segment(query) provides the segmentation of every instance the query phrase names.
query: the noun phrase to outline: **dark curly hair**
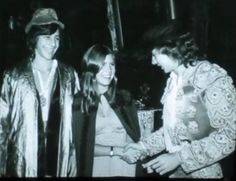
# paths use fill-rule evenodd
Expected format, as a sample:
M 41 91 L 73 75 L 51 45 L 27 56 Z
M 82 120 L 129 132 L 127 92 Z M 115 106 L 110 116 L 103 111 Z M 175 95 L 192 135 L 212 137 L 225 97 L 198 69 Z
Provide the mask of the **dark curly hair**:
M 190 31 L 186 30 L 186 26 L 181 22 L 177 21 L 171 21 L 165 23 L 158 26 L 156 26 L 147 31 L 142 38 L 141 43 L 146 55 L 150 55 L 152 50 L 156 48 L 157 49 L 162 53 L 172 57 L 180 62 L 178 63 L 180 64 L 184 64 L 185 66 L 189 65 L 193 65 L 196 60 L 198 59 L 199 55 L 199 49 L 195 42 L 195 41 Z
M 61 40 L 62 32 L 60 26 L 54 23 L 51 24 L 43 25 L 33 25 L 28 34 L 27 35 L 26 44 L 29 52 L 30 58 L 31 60 L 35 58 L 35 49 L 38 38 L 38 36 L 43 35 L 50 35 L 54 33 L 58 30 L 59 30 L 60 42 L 61 45 Z M 54 59 L 57 55 L 57 52 L 54 56 Z

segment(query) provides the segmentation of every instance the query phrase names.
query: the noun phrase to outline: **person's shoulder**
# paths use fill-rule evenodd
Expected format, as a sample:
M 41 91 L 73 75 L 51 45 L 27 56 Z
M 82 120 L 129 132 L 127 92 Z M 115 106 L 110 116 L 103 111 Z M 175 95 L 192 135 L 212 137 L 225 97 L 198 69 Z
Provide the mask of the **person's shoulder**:
M 131 103 L 133 99 L 133 97 L 130 91 L 129 91 L 125 89 L 118 89 L 116 94 L 116 98 L 117 102 L 118 102 L 125 105 Z
M 211 62 L 207 60 L 201 60 L 203 61 L 198 61 L 196 62 L 196 66 L 198 70 L 198 73 L 202 72 L 207 73 L 210 75 L 223 75 L 227 74 L 226 70 L 222 68 L 222 67 L 215 63 Z
M 70 65 L 63 63 L 59 61 L 58 62 L 58 67 L 59 71 L 64 78 L 65 76 L 67 81 L 68 79 L 73 80 L 71 81 L 78 84 L 80 83 L 75 80 L 78 79 L 78 74 L 74 67 L 73 67 Z
M 194 75 L 193 80 L 193 84 L 199 88 L 203 88 L 203 89 L 209 86 L 214 83 L 214 82 L 220 78 L 226 77 L 227 76 L 227 72 L 221 67 L 218 64 L 209 62 L 208 60 L 202 60 L 204 61 L 200 61 L 196 62 L 195 67 Z
M 3 77 L 9 77 L 14 79 L 15 78 L 19 79 L 21 76 L 22 75 L 26 72 L 30 72 L 28 71 L 27 71 L 29 67 L 29 62 L 28 62 L 25 60 L 24 60 L 20 62 L 16 65 L 9 67 L 8 68 L 4 70 Z
M 62 71 L 71 73 L 76 72 L 75 68 L 68 64 L 66 64 L 62 62 L 58 61 L 58 65 L 59 69 L 63 70 Z

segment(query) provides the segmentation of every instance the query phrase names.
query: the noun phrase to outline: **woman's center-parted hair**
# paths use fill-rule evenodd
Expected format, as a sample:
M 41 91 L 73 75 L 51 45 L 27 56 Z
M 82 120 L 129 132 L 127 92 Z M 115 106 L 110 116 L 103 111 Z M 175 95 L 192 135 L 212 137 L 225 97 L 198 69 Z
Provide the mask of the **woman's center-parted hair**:
M 91 46 L 85 53 L 83 57 L 82 64 L 81 63 L 82 76 L 81 81 L 82 79 L 82 90 L 83 98 L 81 106 L 82 112 L 89 113 L 89 109 L 94 106 L 95 106 L 96 101 L 99 97 L 99 96 L 96 90 L 96 74 L 100 71 L 104 64 L 106 56 L 109 55 L 113 55 L 113 53 L 111 49 L 104 45 L 96 44 L 92 46 Z M 108 102 L 111 103 L 114 101 L 115 94 L 116 90 L 117 81 L 116 77 L 114 77 L 111 83 L 107 92 L 108 98 L 109 98 Z
M 110 54 L 113 54 L 110 48 L 104 45 L 100 45 L 96 44 L 97 45 L 94 45 L 87 50 L 83 57 L 82 65 L 81 65 L 83 72 L 90 72 L 95 74 L 95 75 L 99 72 L 103 65 L 105 60 L 106 56 Z
M 58 24 L 52 23 L 53 24 L 39 25 L 33 25 L 30 30 L 28 34 L 27 33 L 27 38 L 26 43 L 30 56 L 31 59 L 34 59 L 35 55 L 35 50 L 38 39 L 39 36 L 44 35 L 50 35 L 54 34 L 58 29 L 59 31 L 60 40 L 61 40 L 62 32 L 60 26 Z M 55 53 L 54 58 L 56 55 Z M 60 42 L 61 44 L 61 41 Z

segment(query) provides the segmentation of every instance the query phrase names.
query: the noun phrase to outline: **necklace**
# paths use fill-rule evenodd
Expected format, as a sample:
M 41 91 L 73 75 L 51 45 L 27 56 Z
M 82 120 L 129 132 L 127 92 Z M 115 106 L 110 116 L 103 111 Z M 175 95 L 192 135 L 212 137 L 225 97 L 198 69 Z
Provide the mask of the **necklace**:
M 39 86 L 38 84 L 39 89 L 39 93 L 40 103 L 42 107 L 45 107 L 48 101 L 49 97 L 49 90 L 53 82 L 53 79 L 57 65 L 57 61 L 54 61 L 53 64 L 52 68 L 50 70 L 48 69 L 49 74 L 48 75 L 46 81 L 42 79 L 42 74 L 43 74 L 47 71 L 43 71 L 40 69 L 34 67 L 36 66 L 31 66 L 33 67 L 33 71 L 37 77 L 38 78 Z
M 49 87 L 50 80 L 52 75 L 52 73 L 51 75 L 52 71 L 50 72 L 49 77 L 45 83 L 44 85 L 41 74 L 39 71 L 36 71 L 39 81 L 39 86 L 41 90 L 39 93 L 40 102 L 42 107 L 44 107 L 46 104 L 47 100 L 46 98 Z M 44 86 L 45 85 L 47 86 Z

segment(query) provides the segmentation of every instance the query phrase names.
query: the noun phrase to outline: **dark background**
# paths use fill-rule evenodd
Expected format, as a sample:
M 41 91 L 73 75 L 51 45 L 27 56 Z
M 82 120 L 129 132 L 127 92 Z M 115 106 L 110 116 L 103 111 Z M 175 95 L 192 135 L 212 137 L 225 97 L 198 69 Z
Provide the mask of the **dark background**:
M 31 18 L 32 14 L 37 7 L 54 7 L 58 13 L 59 17 L 65 24 L 65 34 L 61 50 L 61 60 L 75 67 L 80 74 L 80 61 L 86 49 L 95 43 L 103 43 L 111 46 L 111 40 L 109 31 L 107 26 L 108 22 L 106 14 L 106 0 L 6 0 L 0 1 L 0 61 L 0 74 L 7 68 L 14 65 L 27 56 L 25 44 L 25 38 L 24 27 Z M 129 56 L 134 49 L 134 47 L 142 35 L 147 29 L 170 19 L 170 15 L 169 0 L 119 0 L 121 21 L 124 41 L 124 49 L 127 56 L 121 58 L 118 62 L 118 69 L 117 73 L 119 80 L 119 86 L 130 89 L 137 98 L 141 93 L 139 87 L 144 83 L 151 87 L 150 93 L 152 100 L 147 102 L 147 105 L 153 107 L 160 106 L 159 98 L 163 90 L 166 76 L 158 69 L 150 65 L 150 60 L 143 61 L 139 61 Z M 192 26 L 194 35 L 200 48 L 201 52 L 208 56 L 209 60 L 218 64 L 227 70 L 230 76 L 235 80 L 236 77 L 235 68 L 236 28 L 236 12 L 231 1 L 223 0 L 175 0 L 176 10 L 176 18 L 187 22 Z M 13 26 L 10 25 L 12 21 Z
M 106 0 L 0 0 L 0 76 L 4 70 L 18 63 L 27 56 L 25 44 L 25 40 L 24 27 L 31 18 L 32 14 L 37 7 L 53 7 L 58 13 L 59 17 L 64 23 L 66 28 L 64 36 L 61 56 L 60 60 L 73 66 L 80 73 L 80 64 L 82 56 L 86 49 L 95 43 L 103 43 L 111 46 L 111 39 L 107 25 L 108 21 L 106 15 Z M 138 100 L 145 93 L 140 90 L 140 86 L 144 84 L 151 88 L 147 95 L 146 106 L 158 108 L 161 106 L 159 101 L 165 85 L 166 77 L 162 71 L 150 65 L 150 60 L 143 61 L 139 61 L 131 57 L 130 55 L 142 34 L 150 27 L 170 19 L 170 6 L 168 0 L 119 0 L 121 21 L 124 41 L 125 56 L 117 62 L 118 66 L 117 74 L 120 87 L 129 89 Z M 232 1 L 226 0 L 175 0 L 176 10 L 176 18 L 187 22 L 192 26 L 194 35 L 202 53 L 206 55 L 210 61 L 218 64 L 227 70 L 229 74 L 233 79 L 235 85 L 236 72 L 235 67 L 236 54 L 235 56 L 236 46 L 236 11 Z M 225 176 L 230 177 L 235 176 L 232 156 L 223 160 Z

